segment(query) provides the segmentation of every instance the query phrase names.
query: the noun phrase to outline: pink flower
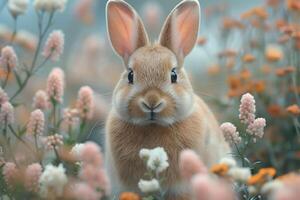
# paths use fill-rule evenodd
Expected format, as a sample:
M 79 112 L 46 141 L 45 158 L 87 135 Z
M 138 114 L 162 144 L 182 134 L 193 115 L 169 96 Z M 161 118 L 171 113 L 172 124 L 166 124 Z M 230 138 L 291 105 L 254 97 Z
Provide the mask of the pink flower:
M 16 181 L 18 174 L 18 169 L 16 168 L 16 164 L 11 162 L 6 162 L 4 166 L 3 167 L 2 174 L 3 172 L 4 179 L 6 183 L 9 187 L 12 187 L 13 185 Z
M 58 60 L 63 52 L 64 46 L 64 34 L 62 31 L 58 30 L 54 31 L 49 35 L 44 47 L 43 53 L 42 53 L 44 57 L 49 58 L 49 57 L 54 61 L 58 61 Z
M 231 200 L 236 199 L 234 196 L 232 189 L 225 183 L 220 180 L 218 181 L 213 179 L 207 175 L 205 174 L 197 174 L 197 175 L 193 177 L 191 182 L 192 186 L 192 190 L 195 198 L 193 199 L 198 200 L 221 200 L 219 199 L 226 200 Z
M 254 121 L 255 117 L 256 108 L 255 104 L 255 100 L 253 96 L 249 93 L 247 93 L 242 96 L 239 111 L 240 112 L 239 117 L 242 123 L 246 124 L 250 124 Z
M 17 66 L 18 60 L 16 54 L 14 50 L 11 46 L 7 46 L 3 48 L 2 47 L 0 61 L 0 66 L 8 71 L 10 71 Z
M 1 105 L 0 114 L 0 124 L 3 125 L 8 125 L 14 123 L 14 109 L 12 105 L 7 101 L 8 102 L 6 102 Z
M 8 96 L 6 92 L 0 87 L 0 107 L 1 109 L 1 105 L 6 102 L 8 101 Z
M 93 90 L 88 86 L 83 86 L 85 87 L 81 87 L 78 93 L 77 104 L 77 108 L 82 119 L 91 119 L 93 116 L 94 101 Z
M 72 191 L 73 191 L 73 196 L 74 194 L 75 199 L 80 200 L 96 200 L 101 199 L 101 195 L 100 193 L 95 191 L 93 188 L 88 185 L 84 183 L 79 183 L 75 185 Z
M 37 192 L 38 192 L 39 186 L 39 179 L 42 173 L 42 168 L 40 164 L 39 163 L 35 163 L 30 165 L 26 168 L 25 175 L 25 187 L 28 191 Z
M 264 134 L 264 129 L 266 125 L 266 120 L 263 118 L 258 118 L 254 120 L 254 122 L 249 125 L 246 131 L 251 135 L 257 137 L 262 138 Z
M 78 120 L 78 111 L 79 110 L 75 109 L 66 108 L 65 110 L 64 108 L 63 115 L 63 121 L 66 126 L 71 126 L 75 124 Z
M 226 141 L 230 143 L 231 145 L 238 144 L 241 142 L 241 137 L 239 136 L 239 132 L 237 132 L 236 128 L 232 123 L 226 122 L 227 123 L 223 123 L 220 127 L 221 130 L 224 136 Z
M 33 135 L 35 136 L 44 134 L 43 133 L 45 124 L 44 113 L 39 109 L 37 109 L 31 113 L 28 124 L 27 125 L 27 134 Z
M 108 195 L 110 192 L 110 187 L 108 178 L 104 170 L 105 169 L 100 168 L 96 166 L 90 165 L 92 164 L 86 164 L 88 165 L 83 165 L 83 166 L 80 172 L 79 177 L 84 181 L 90 186 L 94 189 L 98 191 L 104 191 L 104 194 Z
M 53 134 L 55 135 L 48 136 L 46 139 L 46 141 L 47 149 L 51 149 L 56 148 L 59 146 L 63 145 L 63 136 L 58 134 Z
M 54 102 L 62 103 L 63 99 L 64 89 L 64 72 L 59 68 L 54 68 L 48 77 L 47 84 L 47 94 L 51 101 L 56 101 Z
M 33 107 L 36 109 L 45 110 L 49 107 L 49 103 L 47 94 L 46 92 L 42 90 L 38 90 L 35 94 L 34 98 L 33 99 Z
M 84 165 L 85 164 L 90 164 L 96 167 L 101 167 L 103 163 L 103 161 L 100 147 L 95 143 L 93 142 L 88 142 L 86 143 L 85 143 L 83 148 L 82 150 L 81 157 L 82 155 L 81 159 Z
M 194 151 L 190 150 L 183 150 L 180 154 L 179 160 L 179 164 L 180 172 L 183 177 L 188 180 L 191 179 L 192 176 L 198 173 L 207 173 L 207 169 L 198 156 Z

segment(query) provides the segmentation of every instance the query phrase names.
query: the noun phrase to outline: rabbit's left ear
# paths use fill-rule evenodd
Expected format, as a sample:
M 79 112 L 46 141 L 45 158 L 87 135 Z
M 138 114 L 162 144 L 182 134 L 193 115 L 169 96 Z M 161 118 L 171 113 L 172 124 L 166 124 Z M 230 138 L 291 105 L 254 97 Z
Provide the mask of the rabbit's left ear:
M 159 43 L 164 46 L 172 50 L 179 59 L 183 59 L 193 48 L 196 42 L 198 33 L 200 17 L 200 6 L 198 0 L 184 0 L 176 6 L 169 15 L 166 20 L 162 29 L 159 39 Z

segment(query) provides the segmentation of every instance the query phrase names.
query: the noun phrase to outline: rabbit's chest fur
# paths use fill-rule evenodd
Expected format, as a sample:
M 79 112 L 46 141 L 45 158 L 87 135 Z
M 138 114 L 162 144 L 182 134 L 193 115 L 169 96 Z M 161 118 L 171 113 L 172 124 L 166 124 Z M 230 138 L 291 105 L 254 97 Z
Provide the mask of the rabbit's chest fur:
M 146 171 L 146 167 L 139 157 L 139 151 L 143 148 L 154 148 L 159 146 L 164 148 L 168 155 L 169 159 L 169 168 L 161 175 L 166 178 L 165 182 L 167 187 L 180 183 L 180 176 L 178 162 L 180 152 L 184 149 L 193 149 L 199 154 L 204 162 L 208 165 L 214 164 L 218 158 L 228 150 L 227 145 L 222 139 L 224 138 L 219 135 L 219 131 L 215 130 L 217 126 L 213 127 L 209 124 L 218 124 L 209 110 L 203 110 L 197 109 L 193 114 L 183 121 L 176 123 L 169 127 L 163 127 L 158 125 L 136 126 L 138 125 L 129 124 L 121 120 L 116 116 L 112 112 L 108 120 L 107 129 L 108 134 L 107 139 L 110 154 L 112 157 L 112 164 L 116 168 L 118 176 L 122 184 L 129 189 L 136 190 L 139 179 L 141 179 Z M 211 144 L 215 143 L 221 148 L 219 152 L 215 146 Z

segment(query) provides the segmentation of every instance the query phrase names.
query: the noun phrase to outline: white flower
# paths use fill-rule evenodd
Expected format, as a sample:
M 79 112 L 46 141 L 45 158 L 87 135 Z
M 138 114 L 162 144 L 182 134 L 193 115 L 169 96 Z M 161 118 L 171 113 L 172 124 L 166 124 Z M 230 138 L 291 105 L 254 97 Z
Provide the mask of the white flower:
M 261 193 L 266 194 L 268 194 L 281 188 L 282 186 L 283 188 L 283 183 L 277 180 L 272 180 L 274 181 L 270 181 L 264 184 L 261 189 Z
M 57 10 L 62 11 L 63 11 L 67 2 L 67 0 L 35 0 L 34 2 L 34 6 L 36 10 L 39 10 L 48 12 L 52 12 Z
M 234 180 L 242 182 L 247 182 L 247 181 L 250 177 L 251 176 L 251 172 L 249 168 L 244 168 L 234 167 L 232 168 L 228 171 L 228 175 L 234 179 Z
M 17 17 L 19 15 L 21 15 L 25 13 L 27 9 L 29 1 L 27 0 L 9 0 L 8 3 L 8 8 L 12 15 L 12 16 Z
M 50 195 L 51 196 L 59 197 L 63 194 L 64 186 L 66 185 L 67 181 L 67 176 L 66 176 L 64 167 L 63 167 L 61 163 L 58 167 L 52 165 L 52 164 L 48 164 L 50 165 L 47 165 L 39 180 L 40 186 L 40 190 L 41 196 L 46 197 Z
M 84 147 L 84 144 L 82 143 L 78 143 L 80 144 L 75 144 L 72 148 L 70 153 L 78 160 L 82 159 L 81 158 L 81 154 Z
M 157 179 L 153 179 L 148 181 L 149 180 L 145 180 L 141 179 L 138 184 L 139 189 L 144 193 L 148 193 L 158 191 L 160 187 L 160 185 Z
M 148 169 L 154 170 L 155 172 L 159 173 L 163 171 L 169 166 L 167 153 L 165 151 L 162 147 L 157 147 L 153 149 L 141 149 L 140 152 L 140 156 L 141 158 L 145 158 L 147 161 L 147 165 Z
M 225 164 L 229 166 L 229 168 L 236 167 L 237 165 L 236 161 L 232 158 L 230 157 L 225 157 L 220 160 L 220 164 Z

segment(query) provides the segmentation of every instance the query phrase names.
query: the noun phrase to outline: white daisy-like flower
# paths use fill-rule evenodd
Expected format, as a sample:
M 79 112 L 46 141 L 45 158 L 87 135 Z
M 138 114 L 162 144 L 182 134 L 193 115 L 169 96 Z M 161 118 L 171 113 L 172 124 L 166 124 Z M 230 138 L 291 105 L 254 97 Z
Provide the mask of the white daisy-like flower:
M 139 189 L 144 193 L 148 193 L 158 191 L 160 187 L 159 181 L 156 179 L 149 180 L 145 180 L 141 179 L 138 184 Z
M 167 153 L 165 151 L 162 147 L 157 147 L 153 149 L 141 149 L 140 152 L 140 156 L 141 158 L 145 158 L 147 161 L 147 168 L 156 172 L 156 173 L 160 173 L 168 168 L 168 166 L 169 166 Z
M 70 153 L 78 160 L 82 159 L 81 158 L 81 154 L 84 147 L 84 144 L 82 143 L 77 143 L 79 144 L 75 144 L 72 148 Z
M 247 182 L 247 181 L 250 177 L 251 176 L 251 172 L 249 168 L 242 168 L 238 167 L 234 167 L 232 168 L 228 171 L 228 175 L 234 179 L 234 180 L 242 182 Z
M 18 17 L 16 16 L 21 15 L 25 13 L 27 9 L 29 1 L 27 0 L 9 0 L 8 3 L 8 8 L 10 12 L 13 15 L 11 16 Z
M 283 187 L 283 183 L 281 181 L 277 180 L 272 180 L 274 181 L 270 181 L 264 184 L 261 189 L 261 193 L 264 194 L 268 194 L 272 193 L 272 192 L 277 190 Z
M 225 165 L 229 166 L 229 168 L 236 167 L 237 165 L 236 161 L 231 157 L 225 157 L 221 159 L 219 163 L 222 164 L 227 164 Z
M 52 12 L 57 10 L 62 12 L 65 8 L 65 4 L 67 3 L 67 0 L 35 0 L 34 2 L 34 6 L 36 10 L 39 10 L 48 12 Z
M 66 176 L 64 167 L 63 167 L 61 163 L 58 167 L 51 165 L 53 164 L 48 164 L 45 168 L 45 169 L 41 176 L 40 177 L 39 181 L 40 185 L 40 193 L 42 197 L 47 197 L 50 195 L 56 197 L 60 197 L 63 193 L 64 187 L 68 181 Z

